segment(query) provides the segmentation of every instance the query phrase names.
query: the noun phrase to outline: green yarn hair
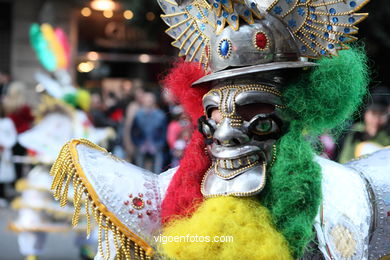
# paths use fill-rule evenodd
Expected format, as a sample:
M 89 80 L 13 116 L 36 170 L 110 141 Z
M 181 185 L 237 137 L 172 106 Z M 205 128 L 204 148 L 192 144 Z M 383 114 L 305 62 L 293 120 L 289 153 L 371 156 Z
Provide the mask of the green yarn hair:
M 287 132 L 277 143 L 277 159 L 271 170 L 267 187 L 262 201 L 270 210 L 277 228 L 285 237 L 289 243 L 291 251 L 296 258 L 301 258 L 307 246 L 314 238 L 313 226 L 314 220 L 318 212 L 321 201 L 321 167 L 314 161 L 315 151 L 308 139 L 312 139 L 327 130 L 339 127 L 351 116 L 359 106 L 367 91 L 368 77 L 367 61 L 363 48 L 353 48 L 339 52 L 339 56 L 331 58 L 324 58 L 318 61 L 319 66 L 302 74 L 295 82 L 286 87 L 283 93 L 284 103 L 287 107 L 286 116 L 291 119 Z

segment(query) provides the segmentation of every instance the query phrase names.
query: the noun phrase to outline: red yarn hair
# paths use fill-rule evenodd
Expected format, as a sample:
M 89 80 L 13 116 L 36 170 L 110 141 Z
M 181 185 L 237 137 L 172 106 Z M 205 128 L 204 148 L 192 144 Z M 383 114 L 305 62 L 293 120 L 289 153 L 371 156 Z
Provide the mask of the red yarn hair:
M 195 130 L 187 147 L 180 164 L 179 168 L 173 177 L 168 188 L 165 198 L 162 204 L 162 220 L 164 224 L 171 219 L 189 216 L 203 200 L 200 187 L 203 176 L 211 163 L 209 158 L 205 152 L 205 145 L 203 136 L 199 132 Z M 178 62 L 163 81 L 165 88 L 169 90 L 177 99 L 191 119 L 192 124 L 196 127 L 198 118 L 203 115 L 202 98 L 208 91 L 208 87 L 191 87 L 192 83 L 205 75 L 205 73 L 198 63 Z

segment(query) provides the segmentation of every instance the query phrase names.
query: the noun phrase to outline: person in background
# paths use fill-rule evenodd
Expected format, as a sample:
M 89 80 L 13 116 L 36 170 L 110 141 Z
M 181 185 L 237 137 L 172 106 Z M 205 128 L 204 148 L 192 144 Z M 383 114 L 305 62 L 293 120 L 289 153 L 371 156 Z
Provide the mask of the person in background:
M 130 162 L 133 161 L 134 152 L 135 148 L 133 143 L 131 139 L 131 131 L 134 119 L 136 114 L 141 107 L 142 106 L 142 102 L 145 92 L 141 87 L 137 87 L 138 88 L 135 88 L 133 93 L 134 97 L 134 100 L 129 103 L 126 109 L 126 113 L 124 121 L 123 142 L 126 151 L 127 157 L 127 158 Z
M 26 131 L 31 128 L 34 118 L 32 114 L 31 109 L 27 102 L 27 89 L 24 83 L 20 82 L 12 82 L 9 86 L 6 93 L 3 98 L 3 105 L 4 111 L 6 116 L 12 120 L 18 135 Z M 13 155 L 22 156 L 26 154 L 26 149 L 17 142 L 13 147 Z M 23 174 L 23 165 L 19 163 L 15 163 L 15 166 L 17 179 L 21 178 Z
M 131 137 L 135 147 L 135 164 L 141 167 L 145 167 L 145 162 L 148 155 L 153 159 L 153 171 L 156 173 L 160 173 L 163 167 L 163 163 L 164 157 L 162 148 L 165 146 L 167 122 L 166 117 L 162 110 L 157 107 L 156 98 L 153 93 L 144 93 L 143 98 L 142 107 L 136 112 L 131 129 Z
M 104 111 L 104 107 L 101 94 L 96 92 L 91 94 L 91 108 L 89 112 L 89 115 L 94 126 L 97 127 L 109 127 L 116 128 L 117 123 L 107 116 Z
M 17 135 L 15 127 L 11 119 L 6 118 L 3 110 L 2 103 L 0 103 L 0 207 L 3 207 L 7 205 L 7 200 L 8 198 L 6 193 L 7 185 L 15 180 L 15 170 L 14 165 L 12 161 L 12 148 L 15 144 L 17 139 Z
M 2 98 L 5 94 L 7 90 L 8 86 L 10 82 L 10 78 L 9 74 L 4 71 L 0 71 L 0 98 Z
M 172 157 L 171 163 L 170 167 L 175 167 L 179 165 L 179 162 L 183 154 L 183 153 L 191 134 L 190 123 L 187 117 L 184 115 L 182 107 L 180 105 L 176 105 L 171 111 L 172 121 L 168 124 L 167 135 L 167 141 Z
M 376 91 L 372 95 L 372 99 L 365 112 L 363 118 L 364 122 L 359 122 L 353 125 L 351 129 L 351 133 L 346 136 L 345 140 L 340 153 L 339 160 L 340 163 L 345 163 L 353 159 L 376 151 L 385 146 L 390 146 L 390 133 L 387 126 L 388 122 L 388 108 L 389 104 L 384 95 L 379 95 Z

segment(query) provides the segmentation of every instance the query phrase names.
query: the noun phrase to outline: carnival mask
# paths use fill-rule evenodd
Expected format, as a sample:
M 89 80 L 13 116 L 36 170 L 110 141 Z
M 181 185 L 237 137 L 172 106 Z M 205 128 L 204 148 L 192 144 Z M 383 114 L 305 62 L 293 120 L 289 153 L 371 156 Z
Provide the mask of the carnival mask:
M 280 113 L 281 104 L 281 93 L 275 85 L 249 84 L 233 82 L 234 84 L 221 84 L 216 86 L 203 97 L 203 104 L 205 115 L 199 119 L 199 129 L 206 139 L 208 150 L 213 160 L 212 165 L 205 175 L 202 185 L 202 194 L 207 197 L 226 195 L 247 196 L 259 193 L 265 186 L 267 166 L 272 163 L 274 142 L 282 135 L 282 121 Z

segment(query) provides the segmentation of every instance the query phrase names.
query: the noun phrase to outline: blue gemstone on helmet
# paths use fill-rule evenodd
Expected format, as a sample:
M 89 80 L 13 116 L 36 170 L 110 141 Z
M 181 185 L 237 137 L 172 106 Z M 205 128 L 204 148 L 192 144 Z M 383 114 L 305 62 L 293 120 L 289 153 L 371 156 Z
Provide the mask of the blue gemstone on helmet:
M 297 26 L 297 24 L 295 20 L 294 19 L 290 19 L 288 22 L 289 27 L 293 28 Z
M 189 11 L 192 10 L 193 5 L 192 7 L 192 5 L 189 5 L 185 8 Z
M 219 5 L 218 3 L 214 3 L 213 5 L 216 9 L 217 7 L 218 9 Z
M 292 2 L 292 0 L 286 0 L 287 5 L 288 4 L 291 4 Z
M 350 7 L 355 7 L 356 6 L 356 2 L 355 1 L 351 1 L 350 3 Z
M 317 18 L 317 15 L 315 14 L 311 14 L 311 18 L 314 20 L 318 19 Z
M 316 45 L 313 41 L 313 43 L 311 43 L 311 47 L 314 48 L 316 47 Z
M 316 11 L 315 10 L 315 7 L 312 7 L 312 6 L 308 9 L 312 12 Z
M 330 14 L 334 15 L 336 12 L 337 11 L 333 8 L 330 8 L 329 11 Z
M 306 23 L 310 25 L 313 23 L 311 20 L 307 20 Z
M 217 20 L 217 24 L 220 25 L 223 23 L 219 20 Z
M 302 16 L 304 16 L 305 12 L 303 8 L 301 7 L 300 6 L 297 10 L 299 15 Z
M 328 44 L 328 48 L 331 49 L 335 48 L 334 47 L 334 45 L 332 44 Z
M 175 17 L 175 21 L 178 22 L 180 22 L 180 19 L 177 17 Z
M 325 32 L 324 35 L 324 37 L 328 38 L 329 37 L 329 33 L 327 32 Z
M 176 11 L 175 7 L 172 6 L 171 9 L 174 13 Z
M 232 15 L 231 18 L 232 21 L 236 21 L 237 20 L 237 16 L 236 15 Z
M 339 39 L 339 40 L 343 42 L 344 40 L 345 42 L 345 37 L 344 36 L 340 36 Z
M 224 11 L 223 13 L 223 17 L 226 18 L 229 16 L 228 12 Z
M 345 29 L 344 27 L 344 32 L 347 33 L 351 32 L 350 31 L 350 28 L 346 27 Z
M 306 3 L 306 0 L 300 0 L 300 3 Z
M 247 8 L 244 12 L 245 17 L 246 16 L 249 16 L 250 14 L 250 12 Z
M 188 17 L 188 15 L 186 14 L 184 14 L 184 18 L 187 19 Z
M 221 3 L 224 4 L 228 3 L 228 1 L 226 0 L 221 0 Z
M 278 15 L 282 13 L 283 9 L 279 6 L 276 6 L 274 9 L 274 13 Z
M 310 30 L 312 28 L 310 26 L 306 25 L 305 24 L 305 29 Z
M 324 54 L 325 56 L 326 52 L 325 50 L 321 50 L 320 52 L 323 56 Z
M 256 3 L 254 2 L 252 2 L 251 5 L 252 8 L 255 8 L 256 7 Z
M 355 22 L 355 18 L 353 17 L 351 17 L 348 19 L 349 23 L 354 23 Z
M 200 26 L 201 31 L 204 31 L 206 29 L 205 24 L 202 23 Z
M 306 52 L 307 51 L 307 47 L 306 46 L 302 46 L 301 49 L 302 52 Z
M 203 18 L 201 13 L 198 13 L 197 16 L 198 19 L 201 20 L 203 19 L 201 18 Z
M 310 38 L 314 40 L 316 39 L 316 36 L 314 34 L 310 34 Z
M 229 53 L 230 48 L 230 44 L 228 40 L 222 40 L 219 47 L 220 51 L 220 54 L 223 56 L 227 56 Z
M 332 20 L 335 24 L 336 23 L 338 22 L 338 18 L 337 17 L 333 17 Z
M 201 35 L 200 37 L 199 35 L 198 40 L 202 40 L 203 39 Z
M 334 29 L 333 28 L 332 25 L 327 25 L 327 29 L 330 30 Z

